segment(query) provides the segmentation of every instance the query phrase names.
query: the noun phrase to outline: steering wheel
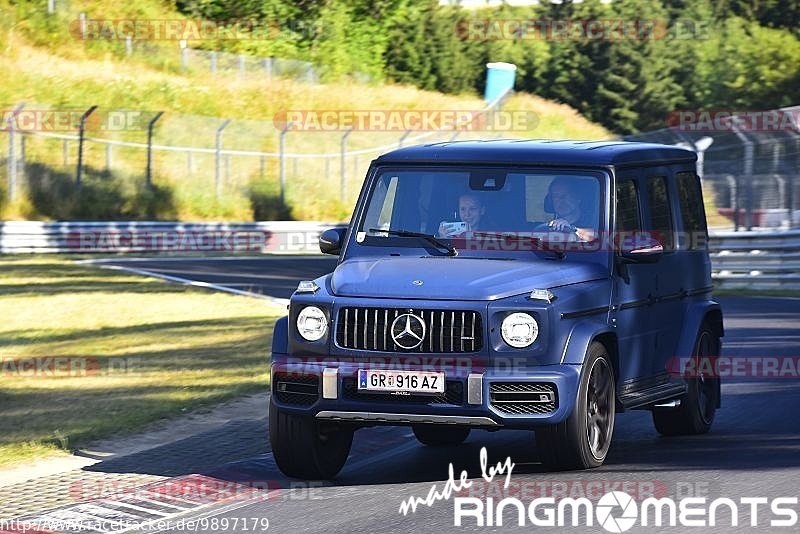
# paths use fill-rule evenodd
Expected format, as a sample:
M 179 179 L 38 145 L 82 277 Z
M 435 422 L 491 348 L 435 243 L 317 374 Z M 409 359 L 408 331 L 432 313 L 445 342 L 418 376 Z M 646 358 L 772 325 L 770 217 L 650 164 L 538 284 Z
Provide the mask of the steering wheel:
M 543 222 L 535 225 L 534 231 L 543 231 L 554 232 L 558 230 L 556 230 L 550 227 L 548 222 Z M 571 225 L 565 233 L 577 233 L 578 228 Z

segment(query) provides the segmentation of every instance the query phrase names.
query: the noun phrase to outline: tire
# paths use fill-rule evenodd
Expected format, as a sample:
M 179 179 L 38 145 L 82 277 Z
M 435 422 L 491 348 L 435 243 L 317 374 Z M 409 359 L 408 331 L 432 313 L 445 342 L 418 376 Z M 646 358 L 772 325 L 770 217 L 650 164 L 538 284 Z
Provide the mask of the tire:
M 592 342 L 588 348 L 580 379 L 576 404 L 571 415 L 563 422 L 545 427 L 536 430 L 536 445 L 542 462 L 549 470 L 576 470 L 594 468 L 604 464 L 612 439 L 616 409 L 616 395 L 614 373 L 607 350 L 600 342 Z
M 309 480 L 326 480 L 335 477 L 345 464 L 351 448 L 354 431 L 352 427 L 336 423 L 320 422 L 311 417 L 295 415 L 281 412 L 270 399 L 269 414 L 269 429 L 271 448 L 278 467 L 286 476 Z
M 653 420 L 656 430 L 663 436 L 695 435 L 707 433 L 711 428 L 720 398 L 720 378 L 707 377 L 703 376 L 701 371 L 704 365 L 696 365 L 697 376 L 686 377 L 687 385 L 687 394 L 682 398 L 679 406 L 672 408 L 653 408 L 652 413 Z M 719 338 L 707 325 L 703 325 L 698 333 L 693 356 L 697 358 L 703 358 L 719 356 L 720 344 Z
M 469 435 L 471 430 L 469 427 L 430 425 L 412 425 L 413 431 L 416 437 L 422 444 L 430 446 L 453 446 L 463 443 Z

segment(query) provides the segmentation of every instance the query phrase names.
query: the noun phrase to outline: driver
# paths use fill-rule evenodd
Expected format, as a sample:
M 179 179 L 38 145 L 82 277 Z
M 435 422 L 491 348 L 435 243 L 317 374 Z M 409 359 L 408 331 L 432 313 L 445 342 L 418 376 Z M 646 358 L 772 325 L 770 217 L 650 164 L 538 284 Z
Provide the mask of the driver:
M 554 231 L 569 232 L 575 232 L 582 241 L 592 241 L 595 235 L 594 224 L 589 210 L 584 207 L 577 191 L 578 184 L 573 180 L 562 178 L 556 178 L 550 184 L 548 194 L 552 203 L 554 215 L 554 219 L 548 222 L 547 226 Z

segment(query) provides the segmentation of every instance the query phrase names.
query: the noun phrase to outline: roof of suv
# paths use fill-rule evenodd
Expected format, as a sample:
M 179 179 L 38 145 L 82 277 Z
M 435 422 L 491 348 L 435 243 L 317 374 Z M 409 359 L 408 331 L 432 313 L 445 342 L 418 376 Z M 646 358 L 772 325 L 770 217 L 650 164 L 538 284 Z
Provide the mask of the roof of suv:
M 501 140 L 487 140 L 446 142 L 414 146 L 398 149 L 378 157 L 376 161 L 380 163 L 396 162 L 401 163 L 419 162 L 424 163 L 483 163 L 597 166 L 665 163 L 696 162 L 696 155 L 693 151 L 673 146 L 659 144 L 617 141 L 532 140 L 524 139 L 503 139 Z

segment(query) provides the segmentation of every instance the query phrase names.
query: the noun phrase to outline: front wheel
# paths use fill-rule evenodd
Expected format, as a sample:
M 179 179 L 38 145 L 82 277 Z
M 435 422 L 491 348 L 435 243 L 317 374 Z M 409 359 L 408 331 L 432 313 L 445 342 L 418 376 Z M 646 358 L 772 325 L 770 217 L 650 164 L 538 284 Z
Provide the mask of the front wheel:
M 707 433 L 711 428 L 720 399 L 720 378 L 704 374 L 703 370 L 707 368 L 709 361 L 719 355 L 720 349 L 719 337 L 707 326 L 703 326 L 698 334 L 693 358 L 695 359 L 695 370 L 692 375 L 686 377 L 687 385 L 687 392 L 678 407 L 655 407 L 652 412 L 653 420 L 657 431 L 664 436 L 695 435 Z
M 541 461 L 551 470 L 568 470 L 593 468 L 602 465 L 607 455 L 611 442 L 615 418 L 615 386 L 614 373 L 607 350 L 600 342 L 593 342 L 588 348 L 580 380 L 576 405 L 571 415 L 563 422 L 536 430 L 536 442 Z
M 430 446 L 451 446 L 463 443 L 467 438 L 470 433 L 470 428 L 465 427 L 434 425 L 413 425 L 413 431 L 416 437 L 422 444 Z
M 291 414 L 280 411 L 270 399 L 269 414 L 269 430 L 271 447 L 277 465 L 284 474 L 290 477 L 311 480 L 322 480 L 334 478 L 345 464 L 350 451 L 354 432 L 353 428 L 337 423 L 320 422 L 311 417 Z

